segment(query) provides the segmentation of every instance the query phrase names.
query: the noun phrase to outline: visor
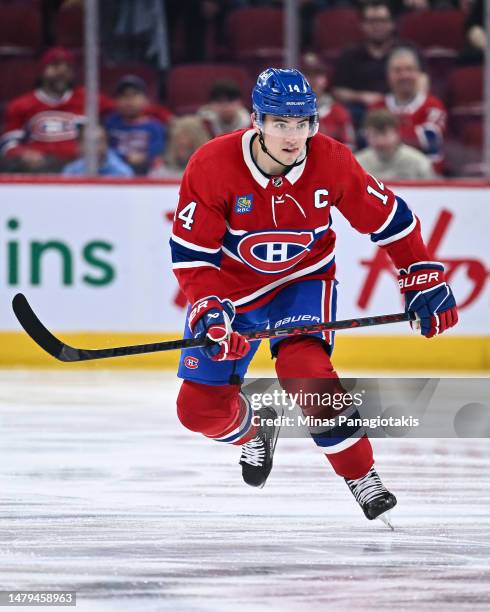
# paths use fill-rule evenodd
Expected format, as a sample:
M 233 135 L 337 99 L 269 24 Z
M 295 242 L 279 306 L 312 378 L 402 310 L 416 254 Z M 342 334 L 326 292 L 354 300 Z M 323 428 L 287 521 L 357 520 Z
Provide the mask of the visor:
M 318 115 L 316 114 L 308 117 L 298 118 L 289 117 L 287 118 L 267 115 L 265 120 L 256 116 L 256 122 L 263 133 L 275 137 L 284 137 L 311 138 L 318 132 L 319 122 Z

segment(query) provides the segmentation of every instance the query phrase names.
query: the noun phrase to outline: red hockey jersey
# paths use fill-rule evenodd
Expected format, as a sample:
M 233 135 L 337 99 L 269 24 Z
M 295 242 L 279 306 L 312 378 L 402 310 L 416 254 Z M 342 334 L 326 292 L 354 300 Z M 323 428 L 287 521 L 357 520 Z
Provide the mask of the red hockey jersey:
M 334 277 L 335 234 L 332 228 L 331 207 L 336 207 L 359 232 L 370 234 L 372 240 L 387 250 L 398 268 L 429 258 L 420 235 L 419 223 L 404 201 L 397 197 L 378 180 L 365 173 L 346 146 L 320 133 L 311 139 L 303 162 L 282 176 L 270 177 L 263 174 L 255 164 L 251 152 L 254 129 L 235 132 L 218 138 L 202 146 L 192 157 L 182 180 L 178 207 L 175 213 L 171 241 L 173 268 L 182 289 L 191 303 L 200 298 L 210 295 L 231 299 L 240 312 L 263 304 L 283 287 L 299 279 L 330 278 Z
M 447 112 L 442 102 L 434 96 L 420 93 L 409 104 L 399 104 L 392 94 L 385 96 L 384 100 L 373 107 L 378 108 L 386 108 L 398 118 L 401 138 L 404 143 L 417 148 L 427 154 L 433 163 L 435 170 L 441 172 L 443 163 L 443 147 L 447 124 Z
M 348 111 L 343 105 L 336 102 L 329 96 L 322 96 L 318 102 L 319 126 L 320 132 L 352 147 L 355 145 L 355 134 L 350 115 Z
M 77 137 L 77 125 L 82 121 L 84 114 L 84 90 L 82 86 L 73 90 L 68 90 L 62 98 L 50 98 L 41 89 L 30 92 L 15 99 L 7 106 L 5 121 L 6 132 L 2 136 L 0 145 L 3 155 L 14 155 L 19 146 L 26 146 L 62 160 L 71 160 L 78 155 L 76 143 Z M 101 95 L 99 99 L 100 112 L 103 114 L 113 109 L 113 102 L 105 96 Z

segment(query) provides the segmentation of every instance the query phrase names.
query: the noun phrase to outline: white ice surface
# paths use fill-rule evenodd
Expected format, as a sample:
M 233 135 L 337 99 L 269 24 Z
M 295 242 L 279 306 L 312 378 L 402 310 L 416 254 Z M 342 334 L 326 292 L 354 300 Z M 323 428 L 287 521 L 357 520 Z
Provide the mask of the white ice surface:
M 40 610 L 217 612 L 241 610 L 261 611 L 388 610 L 490 610 L 490 440 L 373 440 L 379 473 L 399 499 L 392 516 L 397 531 L 392 533 L 378 521 L 367 522 L 348 490 L 310 440 L 279 439 L 273 472 L 264 490 L 251 489 L 241 482 L 237 447 L 216 444 L 186 430 L 178 423 L 174 406 L 178 382 L 164 373 L 63 371 L 34 372 L 0 371 L 0 589 L 77 589 L 77 608 L 44 607 Z

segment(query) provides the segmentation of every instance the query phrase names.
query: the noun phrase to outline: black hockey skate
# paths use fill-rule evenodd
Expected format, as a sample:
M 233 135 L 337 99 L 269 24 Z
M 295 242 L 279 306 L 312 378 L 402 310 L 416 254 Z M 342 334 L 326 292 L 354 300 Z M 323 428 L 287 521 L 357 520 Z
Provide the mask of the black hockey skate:
M 271 471 L 273 463 L 273 456 L 280 428 L 278 425 L 268 425 L 264 423 L 263 419 L 275 419 L 278 415 L 272 408 L 264 407 L 254 413 L 261 418 L 261 425 L 255 437 L 248 442 L 242 445 L 242 451 L 239 463 L 242 467 L 242 475 L 244 480 L 248 485 L 261 488 L 263 487 Z
M 385 488 L 373 466 L 364 477 L 351 480 L 345 479 L 346 483 L 368 519 L 371 520 L 378 518 L 393 530 L 390 520 L 389 514 L 385 514 L 395 506 L 397 502 L 396 497 Z

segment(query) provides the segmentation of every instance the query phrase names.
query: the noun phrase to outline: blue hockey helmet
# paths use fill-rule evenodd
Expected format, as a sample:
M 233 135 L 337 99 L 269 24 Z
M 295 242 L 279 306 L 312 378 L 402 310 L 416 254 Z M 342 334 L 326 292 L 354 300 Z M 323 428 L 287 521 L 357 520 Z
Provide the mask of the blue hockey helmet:
M 267 68 L 258 77 L 257 82 L 252 91 L 252 104 L 258 126 L 262 129 L 265 114 L 284 117 L 308 117 L 310 124 L 309 137 L 313 136 L 318 130 L 317 98 L 309 83 L 302 73 L 295 69 L 289 69 Z

